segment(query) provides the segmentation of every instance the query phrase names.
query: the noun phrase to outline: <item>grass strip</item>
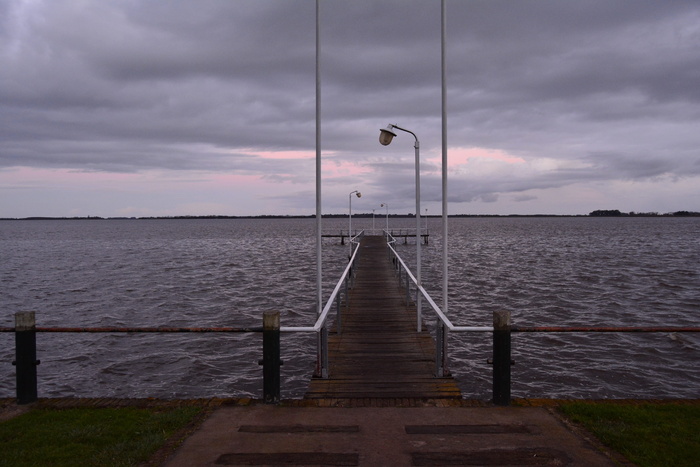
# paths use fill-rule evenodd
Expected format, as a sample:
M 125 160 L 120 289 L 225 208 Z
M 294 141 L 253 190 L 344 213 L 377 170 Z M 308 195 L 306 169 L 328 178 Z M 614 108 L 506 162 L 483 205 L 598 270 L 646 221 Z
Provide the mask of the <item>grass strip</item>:
M 99 408 L 35 409 L 13 419 L 0 423 L 0 466 L 135 466 L 147 461 L 174 433 L 188 425 L 203 409 L 199 407 L 157 408 Z
M 641 467 L 696 467 L 700 458 L 700 405 L 677 403 L 638 403 L 632 404 L 604 402 L 581 401 L 560 404 L 559 410 L 571 420 L 581 425 L 600 440 L 603 444 L 626 457 L 630 461 Z

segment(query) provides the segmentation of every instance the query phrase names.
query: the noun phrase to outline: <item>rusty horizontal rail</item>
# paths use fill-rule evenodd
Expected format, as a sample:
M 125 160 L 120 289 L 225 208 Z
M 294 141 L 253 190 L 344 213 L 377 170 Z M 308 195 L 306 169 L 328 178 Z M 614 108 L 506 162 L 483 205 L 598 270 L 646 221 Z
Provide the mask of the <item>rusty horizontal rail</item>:
M 700 327 L 680 327 L 658 326 L 628 327 L 598 327 L 576 326 L 563 326 L 559 327 L 553 326 L 512 326 L 510 329 L 511 332 L 596 332 L 633 332 L 646 333 L 661 332 L 665 333 L 682 332 L 700 332 Z
M 280 385 L 280 337 L 279 312 L 265 312 L 263 318 L 263 326 L 249 327 L 134 327 L 116 326 L 82 327 L 36 327 L 35 312 L 15 312 L 15 327 L 0 327 L 0 332 L 15 332 L 15 359 L 12 363 L 16 368 L 17 404 L 27 404 L 38 400 L 37 367 L 41 362 L 37 357 L 37 333 L 143 333 L 261 333 L 263 340 L 263 359 L 259 361 L 263 368 L 263 396 L 266 403 L 279 403 Z
M 64 333 L 188 333 L 254 333 L 263 331 L 263 327 L 214 327 L 210 328 L 196 327 L 36 327 L 35 332 Z M 512 326 L 510 332 L 628 332 L 651 333 L 655 332 L 670 333 L 674 332 L 689 333 L 700 332 L 700 327 L 675 327 L 661 326 L 633 327 L 615 327 L 537 326 Z M 456 325 L 455 330 L 484 331 L 493 332 L 493 327 L 464 328 Z M 0 327 L 0 332 L 15 332 L 15 327 Z
M 37 332 L 58 333 L 246 333 L 263 332 L 263 327 L 165 327 L 37 327 L 33 330 Z M 15 327 L 0 327 L 0 332 L 15 332 Z

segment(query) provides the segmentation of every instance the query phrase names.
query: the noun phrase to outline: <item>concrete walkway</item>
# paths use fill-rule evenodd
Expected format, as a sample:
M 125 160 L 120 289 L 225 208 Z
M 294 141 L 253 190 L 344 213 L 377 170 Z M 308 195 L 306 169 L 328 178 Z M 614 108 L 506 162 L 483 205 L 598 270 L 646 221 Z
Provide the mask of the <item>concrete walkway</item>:
M 584 436 L 569 427 L 549 409 L 541 407 L 297 407 L 255 404 L 248 406 L 220 406 L 203 423 L 174 453 L 165 465 L 173 467 L 236 465 L 418 466 L 469 465 L 494 466 L 615 466 L 613 462 Z

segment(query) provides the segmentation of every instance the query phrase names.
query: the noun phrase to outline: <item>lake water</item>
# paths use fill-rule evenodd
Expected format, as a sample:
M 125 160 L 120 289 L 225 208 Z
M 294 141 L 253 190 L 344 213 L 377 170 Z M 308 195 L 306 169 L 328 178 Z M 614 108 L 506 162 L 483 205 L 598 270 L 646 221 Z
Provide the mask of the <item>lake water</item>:
M 279 310 L 284 326 L 310 326 L 315 319 L 315 219 L 257 219 L 201 220 L 167 220 L 0 221 L 0 326 L 12 327 L 15 311 L 35 310 L 39 326 L 260 326 L 263 310 Z M 455 325 L 489 326 L 493 310 L 511 310 L 514 325 L 559 326 L 700 326 L 700 218 L 466 218 L 449 220 L 449 316 Z M 38 334 L 39 397 L 158 397 L 261 396 L 261 334 Z M 639 398 L 700 397 L 700 336 L 696 334 L 528 334 L 513 335 L 513 397 Z M 450 367 L 467 398 L 491 398 L 490 333 L 452 333 L 449 338 Z M 315 335 L 302 333 L 283 333 L 282 398 L 302 397 L 315 364 Z M 430 244 L 423 247 L 423 283 L 434 299 L 441 305 L 442 263 L 440 219 L 429 219 Z M 324 300 L 328 297 L 346 263 L 349 247 L 331 239 L 323 240 Z M 14 339 L 12 333 L 0 333 L 0 397 L 14 397 Z M 415 243 L 397 245 L 399 253 L 413 266 Z M 324 219 L 324 229 L 347 229 L 347 219 Z M 353 228 L 372 229 L 372 220 L 353 218 Z M 391 227 L 415 227 L 413 219 L 390 220 Z M 384 217 L 376 216 L 377 230 L 385 225 Z

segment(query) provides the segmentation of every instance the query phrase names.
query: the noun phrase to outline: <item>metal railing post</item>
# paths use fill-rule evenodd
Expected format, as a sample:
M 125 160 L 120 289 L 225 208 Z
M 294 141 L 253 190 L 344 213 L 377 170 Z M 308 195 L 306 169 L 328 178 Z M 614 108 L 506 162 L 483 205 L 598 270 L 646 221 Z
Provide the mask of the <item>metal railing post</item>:
M 406 289 L 406 304 L 409 305 L 410 301 L 410 283 L 409 279 L 408 270 L 406 269 L 405 271 L 406 275 L 406 279 L 405 283 Z
M 345 280 L 345 293 L 346 309 L 349 309 L 349 301 L 348 297 L 349 291 L 349 277 L 346 277 Z
M 439 317 L 436 320 L 436 377 L 445 377 L 450 375 L 447 363 L 448 360 L 447 355 L 447 347 L 448 329 Z
M 16 391 L 18 404 L 28 404 L 37 401 L 38 397 L 37 382 L 37 366 L 40 362 L 36 357 L 36 333 L 35 312 L 19 312 L 15 314 L 15 341 L 16 359 L 12 362 L 16 367 Z
M 443 363 L 444 359 L 443 355 L 445 334 L 445 329 L 442 322 L 438 316 L 436 319 L 436 333 L 435 337 L 436 343 L 436 369 L 435 373 L 436 377 L 444 377 L 444 372 Z
M 329 378 L 329 365 L 328 342 L 328 331 L 327 326 L 323 326 L 320 332 L 320 337 L 322 345 L 321 360 L 321 378 Z
M 263 317 L 263 399 L 266 404 L 276 404 L 280 402 L 280 368 L 281 364 L 280 353 L 280 312 L 264 312 Z
M 417 321 L 417 332 L 421 332 L 422 328 L 422 297 L 420 289 L 416 285 L 415 296 L 416 309 Z
M 441 327 L 443 330 L 443 342 L 441 354 L 442 354 L 442 376 L 445 377 L 452 375 L 449 366 L 448 340 L 449 334 L 449 328 L 445 324 L 441 322 Z
M 510 405 L 511 391 L 511 316 L 509 311 L 495 311 L 493 314 L 493 325 L 494 329 L 493 336 L 493 404 L 501 406 L 506 406 Z
M 341 308 L 342 310 L 341 303 L 341 295 L 337 293 L 336 298 L 336 310 L 337 320 L 336 318 L 337 324 L 337 331 L 339 334 L 342 330 L 342 315 Z

